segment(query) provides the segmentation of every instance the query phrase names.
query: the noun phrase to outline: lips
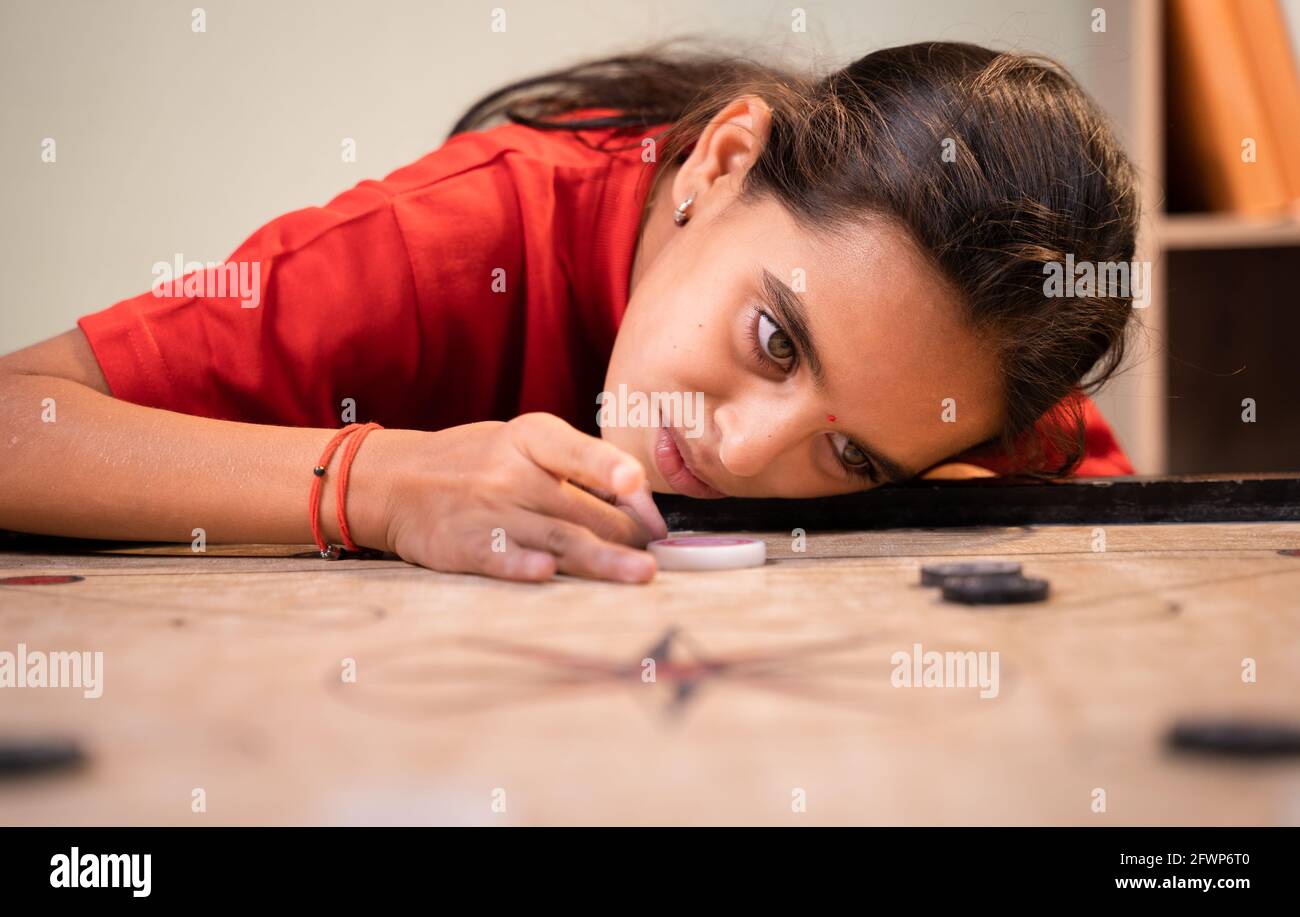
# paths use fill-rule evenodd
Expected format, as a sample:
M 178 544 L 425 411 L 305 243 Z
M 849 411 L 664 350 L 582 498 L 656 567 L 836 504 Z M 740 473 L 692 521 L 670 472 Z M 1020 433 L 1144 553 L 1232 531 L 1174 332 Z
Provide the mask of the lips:
M 660 427 L 655 445 L 654 457 L 656 468 L 668 484 L 677 493 L 694 498 L 707 499 L 717 499 L 726 496 L 696 476 L 687 464 L 674 433 L 670 427 Z

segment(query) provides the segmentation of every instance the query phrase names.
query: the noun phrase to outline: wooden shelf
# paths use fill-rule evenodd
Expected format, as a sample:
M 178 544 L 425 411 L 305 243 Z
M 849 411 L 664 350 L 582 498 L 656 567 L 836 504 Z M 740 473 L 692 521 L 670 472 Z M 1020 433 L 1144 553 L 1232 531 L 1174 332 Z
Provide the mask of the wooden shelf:
M 1260 248 L 1279 246 L 1300 246 L 1300 220 L 1293 217 L 1253 218 L 1232 214 L 1181 214 L 1158 216 L 1156 225 L 1160 246 L 1165 250 L 1186 249 Z
M 1252 356 L 1264 345 L 1248 326 L 1234 326 L 1221 292 L 1239 282 L 1242 290 L 1258 302 L 1286 304 L 1292 263 L 1300 264 L 1300 212 L 1257 217 L 1230 213 L 1168 213 L 1165 168 L 1170 122 L 1165 108 L 1163 23 L 1165 0 L 1138 0 L 1133 10 L 1132 107 L 1134 127 L 1130 152 L 1141 177 L 1143 218 L 1136 259 L 1155 264 L 1149 306 L 1142 312 L 1143 333 L 1134 337 L 1127 363 L 1131 371 L 1114 382 L 1107 407 L 1124 422 L 1125 448 L 1140 473 L 1164 474 L 1184 463 L 1190 444 L 1179 439 L 1179 455 L 1170 455 L 1178 432 L 1170 426 L 1176 413 L 1185 431 L 1191 421 L 1170 398 L 1171 359 L 1205 342 L 1194 333 L 1197 314 L 1203 322 L 1219 322 L 1221 362 L 1209 361 L 1223 373 L 1241 364 L 1260 365 Z M 1207 388 L 1196 397 L 1211 399 L 1224 394 Z M 1188 388 L 1184 379 L 1177 397 L 1186 398 Z M 1174 268 L 1181 272 L 1179 279 L 1168 276 Z M 1180 316 L 1176 327 L 1169 320 L 1173 314 Z M 1284 324 L 1282 334 L 1291 334 L 1290 325 Z

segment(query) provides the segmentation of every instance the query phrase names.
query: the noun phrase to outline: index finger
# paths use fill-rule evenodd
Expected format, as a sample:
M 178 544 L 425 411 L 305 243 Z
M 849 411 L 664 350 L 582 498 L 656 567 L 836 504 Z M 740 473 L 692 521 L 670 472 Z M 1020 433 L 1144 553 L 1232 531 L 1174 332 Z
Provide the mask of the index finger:
M 614 494 L 629 494 L 639 489 L 645 480 L 645 470 L 637 460 L 608 442 L 581 432 L 554 415 L 538 413 L 520 416 L 515 422 L 519 433 L 514 440 L 522 453 L 542 469 L 561 478 L 571 480 L 586 487 L 606 490 Z

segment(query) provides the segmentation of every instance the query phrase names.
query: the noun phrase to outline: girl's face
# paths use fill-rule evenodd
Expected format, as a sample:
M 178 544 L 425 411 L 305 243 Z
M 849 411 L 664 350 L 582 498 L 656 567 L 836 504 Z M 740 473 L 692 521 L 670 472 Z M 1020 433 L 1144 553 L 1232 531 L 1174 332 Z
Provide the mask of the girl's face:
M 735 195 L 767 132 L 767 106 L 746 96 L 720 111 L 681 167 L 664 176 L 652 201 L 633 265 L 630 300 L 608 366 L 602 436 L 642 461 L 654 490 L 695 496 L 806 497 L 852 492 L 912 476 L 991 437 L 1000 421 L 1000 389 L 991 349 L 961 324 L 954 294 L 899 230 L 887 223 L 867 223 L 835 235 L 806 232 L 774 201 L 743 203 Z M 657 427 L 631 409 L 620 415 L 619 397 L 659 403 L 668 414 Z M 674 226 L 672 209 L 694 191 L 686 226 Z

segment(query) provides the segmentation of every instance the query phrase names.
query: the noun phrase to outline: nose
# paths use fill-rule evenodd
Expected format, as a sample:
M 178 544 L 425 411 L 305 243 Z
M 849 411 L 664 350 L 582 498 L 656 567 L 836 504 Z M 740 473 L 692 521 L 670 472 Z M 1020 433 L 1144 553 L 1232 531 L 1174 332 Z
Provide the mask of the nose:
M 741 477 L 752 477 L 759 474 L 794 444 L 811 433 L 815 417 L 819 416 L 812 406 L 790 401 L 769 400 L 730 401 L 715 408 L 714 422 L 719 434 L 718 460 L 728 473 Z

